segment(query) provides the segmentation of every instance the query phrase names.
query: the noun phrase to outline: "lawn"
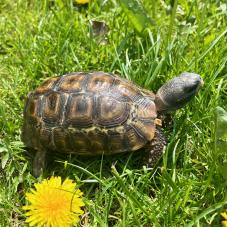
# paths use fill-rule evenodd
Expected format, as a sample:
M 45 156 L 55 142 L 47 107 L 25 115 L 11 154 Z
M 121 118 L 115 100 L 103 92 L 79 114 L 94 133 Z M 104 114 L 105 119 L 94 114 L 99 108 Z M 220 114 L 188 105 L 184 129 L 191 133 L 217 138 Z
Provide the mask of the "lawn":
M 204 81 L 204 86 L 196 97 L 184 108 L 172 114 L 173 122 L 171 129 L 163 129 L 169 141 L 164 156 L 154 168 L 148 168 L 140 164 L 143 152 L 128 153 L 120 155 L 86 158 L 62 154 L 53 154 L 45 172 L 43 178 L 53 175 L 73 179 L 84 193 L 85 211 L 81 226 L 145 226 L 221 226 L 222 218 L 220 214 L 227 207 L 227 169 L 223 162 L 227 160 L 227 151 L 216 149 L 215 113 L 217 105 L 227 110 L 227 35 L 227 6 L 225 1 L 201 1 L 197 0 L 159 1 L 143 0 L 144 11 L 140 8 L 141 15 L 136 14 L 137 10 L 134 5 L 127 10 L 126 0 L 120 5 L 117 0 L 101 1 L 93 1 L 87 6 L 80 6 L 69 0 L 64 1 L 58 0 L 22 1 L 0 0 L 0 159 L 0 226 L 25 226 L 25 215 L 22 207 L 25 203 L 25 194 L 38 180 L 31 175 L 31 161 L 34 153 L 23 145 L 20 138 L 24 103 L 28 92 L 50 77 L 76 71 L 103 71 L 116 73 L 147 89 L 155 91 L 165 82 L 184 71 L 195 72 L 201 75 Z M 106 43 L 100 44 L 101 37 L 93 37 L 90 20 L 104 21 L 110 29 L 105 36 Z M 150 19 L 142 20 L 146 12 Z M 140 31 L 142 25 L 147 28 Z

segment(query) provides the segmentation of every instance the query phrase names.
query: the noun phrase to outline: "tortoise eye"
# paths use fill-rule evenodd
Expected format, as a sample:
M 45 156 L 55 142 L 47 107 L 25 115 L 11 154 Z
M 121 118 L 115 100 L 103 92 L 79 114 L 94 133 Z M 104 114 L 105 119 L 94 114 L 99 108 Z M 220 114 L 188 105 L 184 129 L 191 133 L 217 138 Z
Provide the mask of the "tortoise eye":
M 190 86 L 186 86 L 184 90 L 185 92 L 190 93 L 195 93 L 198 87 L 198 84 L 194 83 L 196 84 L 191 84 Z

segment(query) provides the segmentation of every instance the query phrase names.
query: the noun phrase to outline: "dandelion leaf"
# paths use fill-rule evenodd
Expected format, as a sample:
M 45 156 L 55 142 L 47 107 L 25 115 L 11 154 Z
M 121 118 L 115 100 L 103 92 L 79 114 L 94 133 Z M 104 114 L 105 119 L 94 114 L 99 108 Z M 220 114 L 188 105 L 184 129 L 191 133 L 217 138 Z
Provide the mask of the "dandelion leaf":
M 216 148 L 220 151 L 227 152 L 227 113 L 223 108 L 219 107 L 217 107 L 216 110 L 216 144 Z
M 217 107 L 216 110 L 216 114 L 215 129 L 216 127 L 215 134 L 215 142 L 216 152 L 221 155 L 223 162 L 221 166 L 220 167 L 223 177 L 227 180 L 227 113 L 223 108 L 219 107 Z
M 139 0 L 118 0 L 118 1 L 128 18 L 131 23 L 134 27 L 138 33 L 140 33 L 146 28 L 150 27 L 152 23 L 152 21 L 151 19 L 146 12 L 142 4 Z

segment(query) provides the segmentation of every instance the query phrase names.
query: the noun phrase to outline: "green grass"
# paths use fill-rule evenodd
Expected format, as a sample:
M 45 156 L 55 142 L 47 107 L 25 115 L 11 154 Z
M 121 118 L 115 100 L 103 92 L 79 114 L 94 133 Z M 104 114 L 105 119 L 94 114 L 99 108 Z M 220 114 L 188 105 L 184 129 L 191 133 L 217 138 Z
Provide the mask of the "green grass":
M 1 159 L 0 174 L 0 226 L 26 226 L 24 213 L 21 208 L 25 203 L 25 193 L 37 180 L 30 174 L 32 153 L 26 150 L 20 139 L 23 107 L 27 93 L 48 77 L 74 71 L 87 71 L 98 70 L 116 72 L 145 88 L 155 90 L 167 80 L 184 71 L 195 71 L 203 77 L 205 84 L 196 98 L 185 108 L 173 114 L 174 122 L 172 132 L 166 131 L 169 142 L 164 157 L 154 169 L 148 169 L 138 164 L 142 154 L 132 153 L 108 157 L 83 158 L 60 154 L 53 155 L 53 162 L 48 166 L 45 177 L 55 174 L 73 179 L 77 181 L 86 198 L 86 209 L 89 226 L 153 226 L 180 226 L 220 226 L 221 219 L 220 213 L 227 205 L 226 182 L 221 164 L 227 157 L 227 153 L 217 154 L 215 148 L 215 119 L 214 112 L 217 105 L 227 109 L 227 73 L 226 69 L 227 53 L 226 25 L 227 17 L 224 1 L 179 0 L 171 9 L 168 1 L 143 1 L 145 8 L 155 22 L 149 30 L 140 35 L 135 32 L 129 20 L 115 0 L 105 1 L 92 1 L 89 7 L 78 7 L 70 1 L 22 1 L 0 0 L 0 155 Z M 89 36 L 89 19 L 105 20 L 110 28 L 108 35 L 109 44 L 101 46 Z M 63 164 L 67 160 L 68 165 Z

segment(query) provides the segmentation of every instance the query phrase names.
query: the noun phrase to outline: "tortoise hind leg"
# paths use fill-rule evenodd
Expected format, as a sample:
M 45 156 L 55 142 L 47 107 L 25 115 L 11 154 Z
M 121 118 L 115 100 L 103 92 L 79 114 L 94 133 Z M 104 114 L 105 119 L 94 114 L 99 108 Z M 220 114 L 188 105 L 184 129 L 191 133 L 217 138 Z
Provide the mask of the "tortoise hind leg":
M 161 129 L 157 128 L 155 134 L 155 136 L 152 141 L 150 141 L 147 145 L 145 149 L 146 149 L 146 154 L 145 161 L 148 166 L 153 167 L 158 161 L 163 154 L 163 151 L 166 144 L 166 138 L 164 134 L 162 133 Z
M 36 152 L 33 162 L 33 168 L 32 172 L 33 176 L 37 178 L 42 174 L 45 167 L 46 161 L 46 152 L 47 154 L 46 150 L 42 149 L 37 151 Z

